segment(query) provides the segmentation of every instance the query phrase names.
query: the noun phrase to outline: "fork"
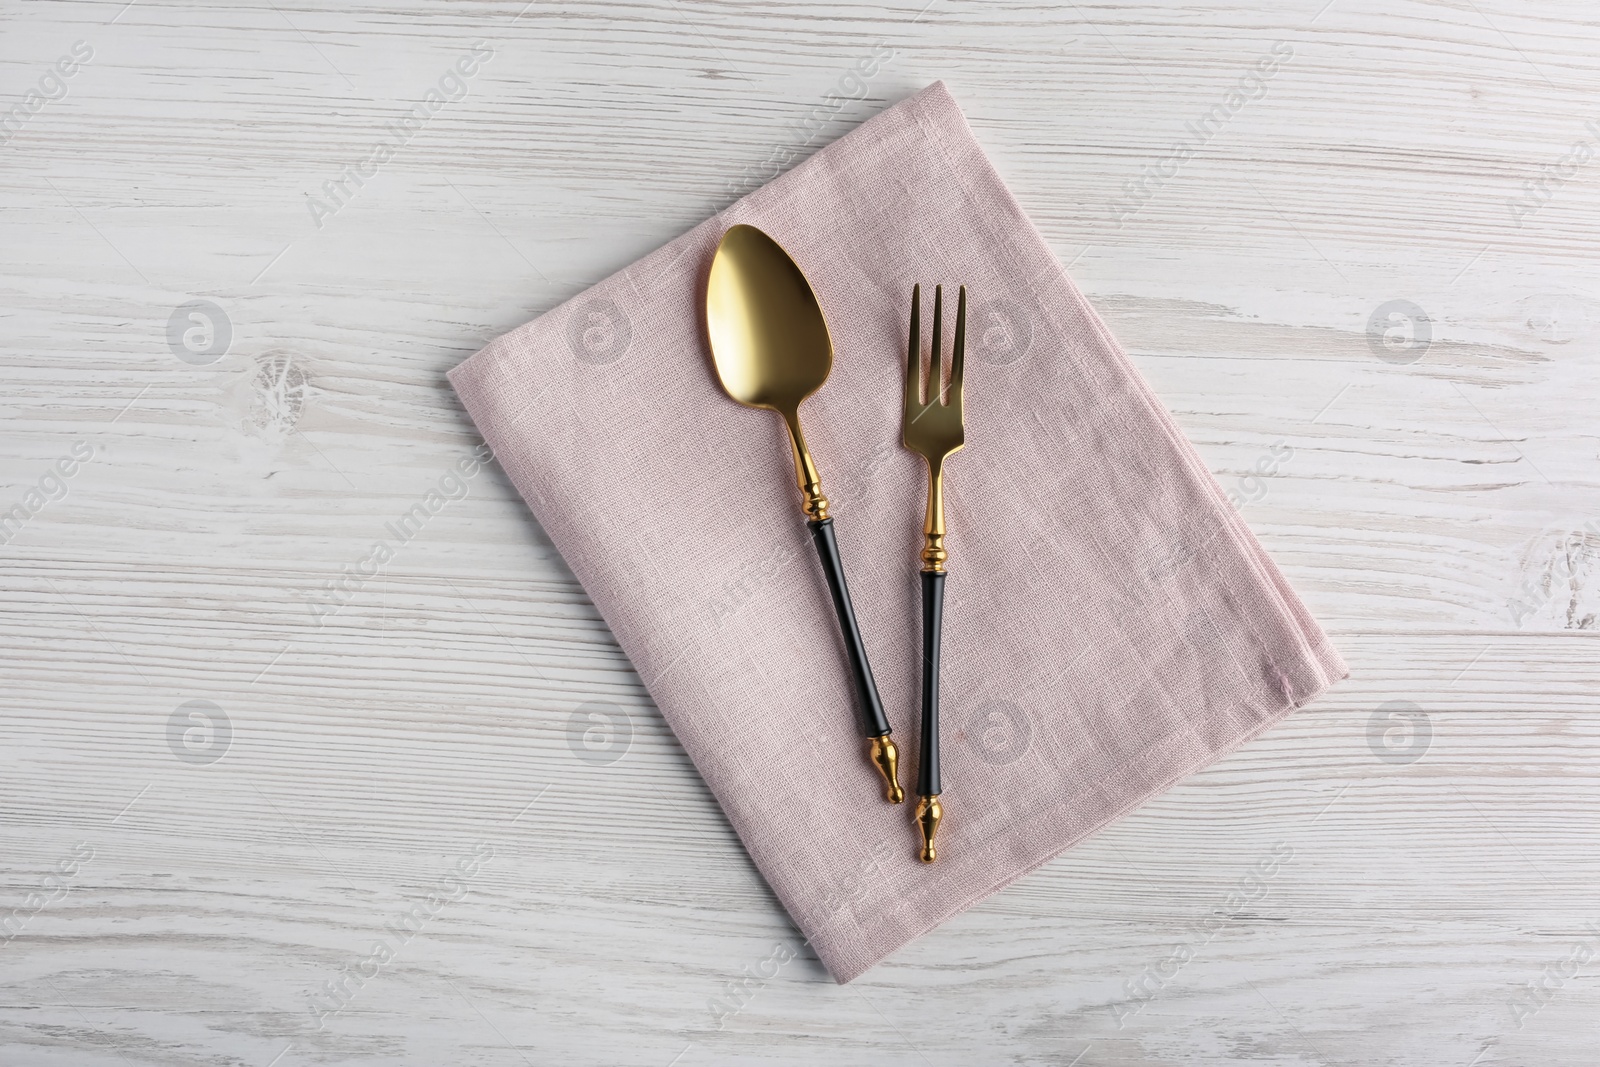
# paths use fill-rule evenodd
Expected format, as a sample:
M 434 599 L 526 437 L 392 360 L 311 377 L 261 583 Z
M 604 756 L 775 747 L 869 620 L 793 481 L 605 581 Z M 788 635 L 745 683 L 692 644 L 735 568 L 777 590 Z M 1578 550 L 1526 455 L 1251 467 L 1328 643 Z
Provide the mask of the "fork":
M 913 816 L 922 837 L 921 862 L 930 863 L 936 859 L 935 837 L 943 816 L 939 750 L 939 666 L 944 586 L 947 579 L 942 475 L 945 459 L 964 446 L 963 382 L 966 308 L 966 287 L 960 286 L 952 356 L 947 386 L 942 389 L 942 285 L 936 286 L 929 368 L 925 384 L 921 368 L 920 284 L 913 287 L 903 418 L 902 444 L 926 460 L 928 479 L 924 540 L 920 555 L 921 571 L 923 653 L 921 683 L 921 735 L 917 791 L 920 797 Z

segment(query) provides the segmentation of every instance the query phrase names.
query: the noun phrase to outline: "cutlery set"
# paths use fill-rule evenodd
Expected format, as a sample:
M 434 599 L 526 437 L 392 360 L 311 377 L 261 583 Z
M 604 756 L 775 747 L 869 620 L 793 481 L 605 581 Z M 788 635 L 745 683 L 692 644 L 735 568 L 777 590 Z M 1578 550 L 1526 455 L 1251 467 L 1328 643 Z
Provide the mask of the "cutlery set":
M 789 437 L 802 504 L 835 609 L 859 704 L 868 757 L 883 779 L 886 801 L 901 804 L 905 794 L 898 782 L 898 750 L 877 689 L 851 600 L 827 499 L 802 432 L 799 405 L 824 384 L 832 369 L 833 348 L 821 307 L 804 274 L 779 244 L 758 228 L 740 224 L 726 231 L 712 260 L 705 300 L 707 334 L 717 377 L 728 396 L 743 406 L 774 411 L 783 418 Z M 919 857 L 926 864 L 936 860 L 935 836 L 943 816 L 939 759 L 939 664 L 946 563 L 943 475 L 945 460 L 964 445 L 963 396 L 966 290 L 960 287 L 948 376 L 942 368 L 942 285 L 935 289 L 930 360 L 924 373 L 921 343 L 920 284 L 913 287 L 902 426 L 902 445 L 926 460 L 928 480 L 923 542 L 919 553 L 922 602 L 921 741 L 914 820 L 921 838 Z

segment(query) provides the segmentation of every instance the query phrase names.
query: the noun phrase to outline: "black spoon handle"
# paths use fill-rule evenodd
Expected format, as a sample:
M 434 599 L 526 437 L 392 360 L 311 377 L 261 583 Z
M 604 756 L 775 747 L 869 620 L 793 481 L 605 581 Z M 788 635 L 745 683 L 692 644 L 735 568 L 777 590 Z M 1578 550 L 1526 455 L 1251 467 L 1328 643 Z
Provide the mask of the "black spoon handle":
M 896 804 L 903 802 L 904 792 L 898 783 L 898 750 L 891 736 L 891 729 L 880 699 L 850 598 L 831 518 L 808 521 L 833 600 L 861 708 L 863 729 L 868 742 L 868 757 L 883 779 L 886 800 Z
M 890 733 L 890 728 L 875 682 L 853 608 L 831 518 L 808 522 L 834 604 L 861 709 L 864 732 L 867 737 L 877 737 Z

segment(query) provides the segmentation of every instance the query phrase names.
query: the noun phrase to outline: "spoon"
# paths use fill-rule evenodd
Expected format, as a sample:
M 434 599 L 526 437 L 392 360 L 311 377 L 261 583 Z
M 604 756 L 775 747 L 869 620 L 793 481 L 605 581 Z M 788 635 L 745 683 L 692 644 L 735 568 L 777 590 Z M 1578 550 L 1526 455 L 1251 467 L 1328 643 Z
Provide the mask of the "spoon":
M 706 297 L 707 330 L 716 373 L 725 392 L 740 405 L 778 412 L 787 427 L 805 516 L 831 593 L 860 704 L 869 758 L 884 780 L 886 800 L 899 804 L 905 796 L 897 780 L 898 754 L 867 657 L 848 590 L 831 517 L 815 464 L 805 444 L 799 417 L 799 404 L 824 384 L 831 370 L 834 351 L 822 311 L 806 278 L 784 249 L 762 230 L 743 224 L 728 229 L 718 246 L 711 266 Z

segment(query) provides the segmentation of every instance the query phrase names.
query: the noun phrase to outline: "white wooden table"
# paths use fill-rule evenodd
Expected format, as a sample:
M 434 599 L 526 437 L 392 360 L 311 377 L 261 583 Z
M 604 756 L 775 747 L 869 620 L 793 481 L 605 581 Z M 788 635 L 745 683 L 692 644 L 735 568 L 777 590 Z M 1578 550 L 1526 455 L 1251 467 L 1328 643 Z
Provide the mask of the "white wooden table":
M 1198 5 L 963 3 L 737 5 L 696 0 L 313 5 L 87 1 L 10 4 L 0 15 L 0 331 L 4 534 L 0 750 L 0 1061 L 7 1065 L 700 1064 L 1572 1064 L 1593 1062 L 1600 950 L 1600 684 L 1596 390 L 1600 385 L 1600 33 L 1591 4 L 1318 0 Z M 731 201 L 790 148 L 808 152 L 935 78 L 947 79 L 1000 170 L 1351 662 L 1353 677 L 1257 741 L 842 988 L 829 981 L 765 887 L 586 598 L 496 468 L 467 482 L 377 576 L 328 592 L 478 442 L 443 373 L 486 341 L 577 293 Z M 385 131 L 433 90 L 438 104 L 408 132 Z M 1270 78 L 1246 78 L 1277 47 Z

